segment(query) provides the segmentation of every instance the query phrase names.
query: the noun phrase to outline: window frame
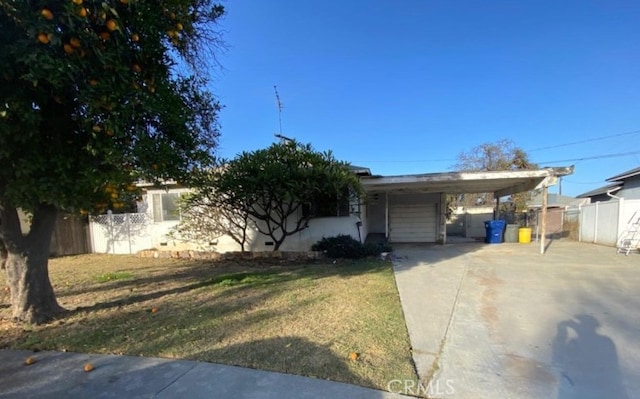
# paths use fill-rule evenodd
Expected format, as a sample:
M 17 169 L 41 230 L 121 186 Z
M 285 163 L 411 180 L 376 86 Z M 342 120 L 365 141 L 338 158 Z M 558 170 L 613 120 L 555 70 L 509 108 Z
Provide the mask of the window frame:
M 182 216 L 177 202 L 187 191 L 182 190 L 180 191 L 155 191 L 147 193 L 151 204 L 151 216 L 154 223 L 179 222 L 182 218 Z M 174 205 L 175 209 L 166 210 L 166 202 L 167 198 L 175 196 Z M 173 216 L 168 219 L 167 216 Z

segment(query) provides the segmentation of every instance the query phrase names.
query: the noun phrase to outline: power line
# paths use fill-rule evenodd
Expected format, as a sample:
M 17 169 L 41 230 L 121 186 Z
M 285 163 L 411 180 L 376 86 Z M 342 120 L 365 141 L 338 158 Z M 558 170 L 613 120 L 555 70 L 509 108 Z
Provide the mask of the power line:
M 434 162 L 452 162 L 457 160 L 455 159 L 432 159 L 410 160 L 382 160 L 379 159 L 375 160 L 357 160 L 353 162 L 362 163 L 413 163 Z
M 640 134 L 640 130 L 636 130 L 604 136 L 594 138 L 571 142 L 542 147 L 526 150 L 527 153 L 564 147 L 591 142 L 612 138 L 627 136 L 631 135 Z M 438 162 L 455 162 L 459 160 L 455 159 L 423 159 L 409 160 L 405 159 L 399 160 L 381 160 L 361 161 L 357 161 L 361 163 L 415 163 Z M 569 162 L 596 159 L 607 158 L 640 154 L 640 151 L 634 152 L 602 155 L 571 159 L 537 162 L 538 163 Z
M 634 151 L 630 152 L 609 154 L 593 156 L 578 158 L 558 160 L 546 161 L 542 161 L 536 162 L 540 164 L 545 164 L 565 162 L 575 162 L 580 161 L 597 159 L 612 158 L 640 154 L 640 151 Z
M 602 183 L 602 180 L 589 182 L 582 182 L 570 180 L 566 179 L 566 177 L 563 177 L 563 181 L 568 183 L 575 184 L 583 184 L 587 185 L 598 184 Z
M 604 136 L 588 139 L 567 143 L 559 144 L 543 147 L 533 149 L 525 150 L 529 153 L 532 152 L 564 147 L 573 145 L 580 144 L 597 141 L 606 139 L 611 138 L 624 136 L 636 134 L 640 133 L 640 130 L 633 131 Z

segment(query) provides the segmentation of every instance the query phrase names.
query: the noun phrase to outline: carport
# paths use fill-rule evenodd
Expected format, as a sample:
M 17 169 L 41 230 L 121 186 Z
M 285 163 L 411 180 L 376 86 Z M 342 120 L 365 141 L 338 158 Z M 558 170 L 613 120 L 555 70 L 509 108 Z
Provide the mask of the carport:
M 390 176 L 362 176 L 361 181 L 367 195 L 372 200 L 367 209 L 368 213 L 366 218 L 369 232 L 384 233 L 385 238 L 391 242 L 433 242 L 446 244 L 446 195 L 451 194 L 484 193 L 493 193 L 496 200 L 496 209 L 499 209 L 500 198 L 535 189 L 541 189 L 543 195 L 541 237 L 541 254 L 544 249 L 546 210 L 548 187 L 556 183 L 558 177 L 573 174 L 573 167 L 557 167 L 532 170 L 470 172 L 454 172 Z

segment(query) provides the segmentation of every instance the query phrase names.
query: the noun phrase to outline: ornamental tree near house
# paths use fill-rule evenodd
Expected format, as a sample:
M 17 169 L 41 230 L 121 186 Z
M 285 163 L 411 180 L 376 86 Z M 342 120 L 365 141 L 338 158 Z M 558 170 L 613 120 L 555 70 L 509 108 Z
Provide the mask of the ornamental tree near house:
M 222 175 L 218 169 L 212 169 L 195 172 L 191 179 L 192 185 L 198 188 L 193 192 L 185 195 L 180 199 L 181 218 L 180 223 L 171 230 L 170 234 L 173 238 L 195 243 L 203 249 L 223 235 L 227 235 L 239 245 L 242 252 L 245 251 L 250 229 L 255 229 L 255 225 L 249 215 L 250 204 L 242 202 L 240 198 L 229 199 L 225 193 L 219 192 L 216 188 Z
M 503 139 L 495 142 L 489 142 L 478 145 L 467 152 L 461 152 L 458 156 L 458 161 L 454 168 L 460 171 L 470 171 L 474 172 L 489 171 L 528 170 L 537 169 L 538 165 L 530 161 L 527 153 L 521 148 L 515 145 L 514 141 L 507 139 Z M 491 203 L 494 199 L 492 193 L 486 193 L 482 194 L 467 194 L 457 198 L 454 205 L 472 206 L 479 202 Z M 516 211 L 526 210 L 526 206 L 531 197 L 531 192 L 512 194 L 512 201 Z
M 7 248 L 6 276 L 11 289 L 12 316 L 17 320 L 33 323 L 44 322 L 63 312 L 56 299 L 48 275 L 48 247 L 58 211 L 87 213 L 122 207 L 122 198 L 136 191 L 132 183 L 138 179 L 153 181 L 185 178 L 192 169 L 208 164 L 218 136 L 216 117 L 219 106 L 203 88 L 201 55 L 203 49 L 216 47 L 220 39 L 213 29 L 223 12 L 222 7 L 207 0 L 74 0 L 48 1 L 0 0 L 0 83 L 0 238 Z M 19 207 L 31 215 L 31 227 L 27 235 L 21 232 L 17 211 Z
M 310 220 L 319 215 L 322 208 L 333 207 L 334 211 L 340 201 L 345 203 L 363 192 L 357 176 L 349 170 L 348 164 L 336 160 L 330 152 L 317 152 L 309 144 L 303 145 L 293 141 L 274 144 L 267 148 L 251 152 L 244 152 L 221 166 L 198 181 L 191 203 L 198 213 L 210 209 L 210 213 L 224 216 L 229 214 L 241 222 L 232 224 L 233 231 L 226 230 L 225 234 L 242 238 L 242 249 L 247 239 L 247 227 L 253 228 L 270 238 L 274 245 L 274 251 L 279 250 L 286 238 L 307 228 Z M 188 229 L 188 225 L 183 225 L 177 229 Z

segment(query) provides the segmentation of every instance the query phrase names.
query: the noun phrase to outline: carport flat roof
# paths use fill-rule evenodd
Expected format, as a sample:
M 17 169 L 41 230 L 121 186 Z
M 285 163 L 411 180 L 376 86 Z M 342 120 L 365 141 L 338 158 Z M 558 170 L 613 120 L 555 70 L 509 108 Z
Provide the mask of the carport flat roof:
M 534 189 L 546 180 L 549 185 L 557 177 L 573 174 L 573 166 L 570 167 L 557 167 L 532 170 L 508 171 L 462 172 L 452 172 L 391 176 L 364 176 L 360 179 L 366 192 L 385 191 L 400 191 L 434 193 L 444 192 L 450 194 L 493 192 L 497 196 L 504 196 Z

